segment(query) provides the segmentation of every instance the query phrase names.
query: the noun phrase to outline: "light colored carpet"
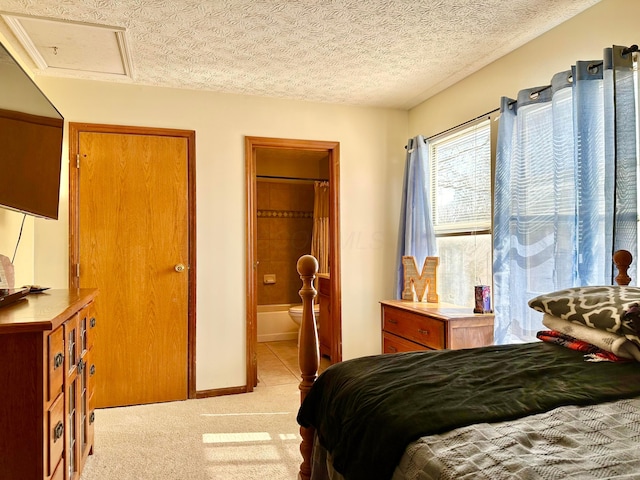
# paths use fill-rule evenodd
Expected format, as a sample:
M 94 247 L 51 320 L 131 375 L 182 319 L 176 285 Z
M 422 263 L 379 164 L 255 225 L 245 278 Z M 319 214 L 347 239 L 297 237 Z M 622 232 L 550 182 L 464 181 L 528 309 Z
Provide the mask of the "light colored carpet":
M 275 480 L 296 479 L 301 457 L 299 451 L 300 435 L 295 418 L 299 402 L 299 391 L 296 384 L 257 387 L 252 393 L 166 403 L 96 410 L 94 454 L 88 458 L 81 480 L 231 480 L 264 479 Z
M 249 480 L 253 479 L 290 480 L 296 479 L 302 458 L 299 452 L 300 436 L 296 418 L 300 395 L 298 387 L 300 377 L 297 361 L 297 346 L 295 341 L 258 343 L 258 386 L 252 393 L 166 403 L 96 410 L 94 454 L 88 458 L 80 480 Z M 321 369 L 327 366 L 324 360 Z

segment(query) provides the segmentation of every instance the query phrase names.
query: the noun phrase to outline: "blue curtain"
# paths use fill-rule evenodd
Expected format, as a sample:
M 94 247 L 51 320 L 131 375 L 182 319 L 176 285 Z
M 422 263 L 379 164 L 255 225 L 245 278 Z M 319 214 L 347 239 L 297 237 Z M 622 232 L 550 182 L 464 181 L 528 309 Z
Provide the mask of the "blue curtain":
M 516 100 L 502 97 L 497 149 L 494 196 L 494 281 L 495 341 L 500 344 L 535 340 L 535 333 L 542 329 L 541 314 L 528 307 L 528 300 L 540 294 L 580 285 L 604 285 L 613 283 L 612 252 L 623 247 L 637 255 L 636 112 L 632 54 L 618 46 L 604 50 L 603 60 L 577 62 L 570 70 L 556 74 L 549 85 L 520 91 Z M 630 276 L 635 278 L 634 264 Z
M 403 288 L 403 275 L 402 256 L 414 256 L 419 270 L 423 267 L 425 257 L 437 255 L 436 242 L 431 213 L 430 188 L 430 171 L 428 159 L 428 145 L 422 135 L 408 140 L 403 187 L 398 244 L 396 280 L 396 298 L 401 300 Z

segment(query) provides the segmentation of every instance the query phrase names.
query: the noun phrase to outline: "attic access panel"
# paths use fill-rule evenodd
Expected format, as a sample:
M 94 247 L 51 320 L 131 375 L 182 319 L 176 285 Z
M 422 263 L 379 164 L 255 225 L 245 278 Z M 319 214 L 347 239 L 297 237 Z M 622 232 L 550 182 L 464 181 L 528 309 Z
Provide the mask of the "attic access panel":
M 44 73 L 61 73 L 82 72 L 109 76 L 132 77 L 132 70 L 124 28 L 67 21 L 47 18 L 1 14 L 2 17 L 36 65 Z

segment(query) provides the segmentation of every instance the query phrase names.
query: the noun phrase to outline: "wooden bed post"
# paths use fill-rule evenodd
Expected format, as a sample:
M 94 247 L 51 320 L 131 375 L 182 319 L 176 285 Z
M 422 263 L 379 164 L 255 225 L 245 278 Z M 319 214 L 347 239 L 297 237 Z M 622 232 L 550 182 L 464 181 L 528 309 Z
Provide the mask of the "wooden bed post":
M 628 269 L 632 261 L 632 255 L 629 251 L 625 250 L 619 250 L 613 253 L 613 261 L 617 268 L 619 273 L 615 278 L 616 283 L 619 285 L 628 285 L 632 279 L 628 275 Z
M 297 261 L 297 269 L 303 284 L 299 292 L 303 303 L 303 310 L 298 341 L 298 357 L 302 380 L 299 385 L 301 401 L 303 401 L 317 377 L 320 359 L 318 337 L 313 305 L 317 293 L 313 285 L 318 269 L 318 263 L 315 257 L 308 255 L 304 255 Z M 298 478 L 305 480 L 310 479 L 311 469 L 311 459 L 313 443 L 314 429 L 301 427 L 300 432 L 302 439 L 300 450 L 303 458 Z

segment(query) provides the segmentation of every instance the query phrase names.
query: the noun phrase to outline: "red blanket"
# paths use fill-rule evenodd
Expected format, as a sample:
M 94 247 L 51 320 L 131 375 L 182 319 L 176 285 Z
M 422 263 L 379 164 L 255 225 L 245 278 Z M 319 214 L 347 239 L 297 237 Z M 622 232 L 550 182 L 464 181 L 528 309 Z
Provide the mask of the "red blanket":
M 611 352 L 602 349 L 592 344 L 557 331 L 553 330 L 538 331 L 536 337 L 545 342 L 551 343 L 563 346 L 567 348 L 585 353 L 585 359 L 588 361 L 601 361 L 626 362 L 630 360 L 620 357 Z

